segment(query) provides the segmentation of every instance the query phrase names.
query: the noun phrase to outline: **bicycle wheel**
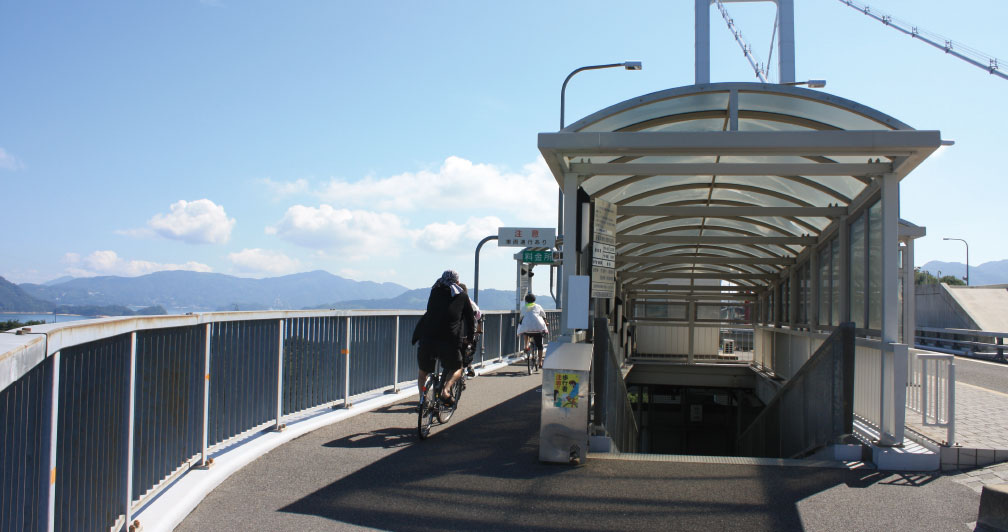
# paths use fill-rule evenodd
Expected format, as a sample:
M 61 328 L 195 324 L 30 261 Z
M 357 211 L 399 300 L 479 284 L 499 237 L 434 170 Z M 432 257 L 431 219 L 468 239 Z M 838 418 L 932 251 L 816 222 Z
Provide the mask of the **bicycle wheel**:
M 451 407 L 447 407 L 443 405 L 437 409 L 437 415 L 439 422 L 443 424 L 448 422 L 457 408 L 459 399 L 461 395 L 462 385 L 462 379 L 460 378 L 453 386 L 449 393 L 454 401 L 454 405 Z
M 537 370 L 541 370 L 543 363 L 543 357 L 542 348 L 536 346 L 534 356 L 536 360 L 535 366 Z
M 420 399 L 420 407 L 418 415 L 418 435 L 420 439 L 425 439 L 429 436 L 430 430 L 438 411 L 435 394 L 436 381 L 433 375 L 428 375 L 425 385 L 425 391 L 423 395 Z
M 526 357 L 528 372 L 529 376 L 533 373 L 535 366 L 535 357 L 533 349 L 526 349 L 525 353 Z

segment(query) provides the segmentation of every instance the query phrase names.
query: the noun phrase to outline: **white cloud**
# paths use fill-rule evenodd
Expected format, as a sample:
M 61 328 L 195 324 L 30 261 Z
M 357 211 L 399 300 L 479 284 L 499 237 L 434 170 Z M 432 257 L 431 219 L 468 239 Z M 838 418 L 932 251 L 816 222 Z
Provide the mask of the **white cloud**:
M 408 172 L 385 178 L 368 177 L 354 182 L 334 178 L 317 194 L 326 201 L 346 205 L 366 206 L 385 211 L 408 211 L 420 209 L 487 210 L 510 213 L 521 220 L 538 220 L 555 218 L 557 191 L 556 183 L 544 161 L 540 158 L 535 162 L 524 166 L 521 172 L 505 172 L 493 165 L 479 164 L 451 155 L 437 171 Z
M 495 215 L 479 218 L 469 218 L 465 224 L 457 224 L 451 221 L 444 223 L 432 223 L 413 233 L 414 243 L 419 247 L 441 252 L 447 251 L 456 252 L 472 252 L 479 241 L 490 235 L 496 235 L 499 227 L 504 224 Z
M 64 255 L 63 262 L 67 265 L 66 273 L 75 277 L 87 277 L 105 275 L 111 275 L 131 277 L 143 275 L 158 271 L 183 270 L 202 272 L 209 272 L 213 270 L 207 265 L 191 261 L 183 264 L 158 263 L 150 261 L 138 260 L 127 260 L 120 257 L 116 252 L 109 250 L 99 250 L 82 257 L 80 254 L 69 252 Z
M 272 197 L 277 198 L 290 196 L 307 192 L 309 188 L 309 184 L 307 180 L 303 179 L 297 179 L 293 181 L 275 181 L 268 178 L 259 180 L 269 191 Z
M 235 219 L 229 219 L 223 207 L 215 204 L 206 198 L 190 202 L 179 200 L 171 205 L 171 214 L 158 214 L 149 220 L 148 224 L 156 233 L 166 238 L 181 240 L 191 243 L 226 243 L 230 237 L 231 231 L 235 224 Z
M 276 275 L 283 275 L 297 272 L 301 266 L 299 261 L 291 258 L 280 252 L 255 248 L 228 254 L 228 258 L 238 270 L 244 273 Z
M 18 170 L 24 167 L 21 161 L 11 154 L 7 152 L 2 148 L 0 148 L 0 169 L 13 170 Z
M 355 260 L 364 259 L 376 254 L 396 255 L 398 251 L 398 243 L 407 236 L 403 221 L 394 214 L 373 212 L 361 210 L 336 209 L 329 205 L 323 204 L 318 207 L 295 205 L 289 208 L 281 221 L 275 225 L 266 228 L 266 233 L 275 235 L 285 240 L 308 248 L 334 251 L 342 254 L 344 258 Z

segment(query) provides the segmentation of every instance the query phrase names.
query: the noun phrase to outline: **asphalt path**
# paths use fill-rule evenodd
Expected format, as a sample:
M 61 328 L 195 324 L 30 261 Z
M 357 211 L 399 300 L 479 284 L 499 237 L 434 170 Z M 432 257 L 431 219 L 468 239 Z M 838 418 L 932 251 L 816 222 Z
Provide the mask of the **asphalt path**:
M 1008 364 L 997 362 L 986 361 L 957 356 L 955 360 L 957 381 L 1008 394 Z
M 896 474 L 863 467 L 849 469 L 590 459 L 582 466 L 540 464 L 537 453 L 541 376 L 527 376 L 524 366 L 514 365 L 470 381 L 457 413 L 447 425 L 434 428 L 429 440 L 417 441 L 415 401 L 403 402 L 339 422 L 298 438 L 270 452 L 230 477 L 207 497 L 176 530 L 208 530 L 536 530 L 634 530 L 806 530 L 963 531 L 976 519 L 980 494 L 940 474 Z

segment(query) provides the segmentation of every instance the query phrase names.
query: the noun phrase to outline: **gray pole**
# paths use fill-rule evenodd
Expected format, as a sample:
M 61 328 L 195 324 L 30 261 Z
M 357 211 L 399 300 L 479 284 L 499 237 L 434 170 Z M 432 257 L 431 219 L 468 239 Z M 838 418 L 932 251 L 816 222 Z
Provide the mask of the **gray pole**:
M 943 238 L 944 241 L 953 240 L 960 241 L 964 243 L 966 247 L 966 277 L 965 275 L 966 286 L 969 286 L 969 269 L 968 248 L 968 244 L 965 239 L 957 238 Z
M 480 241 L 476 248 L 475 253 L 474 285 L 473 296 L 474 302 L 478 305 L 479 301 L 478 297 L 479 283 L 479 272 L 480 256 L 479 254 L 482 247 L 485 243 L 491 240 L 498 240 L 498 235 L 491 235 Z

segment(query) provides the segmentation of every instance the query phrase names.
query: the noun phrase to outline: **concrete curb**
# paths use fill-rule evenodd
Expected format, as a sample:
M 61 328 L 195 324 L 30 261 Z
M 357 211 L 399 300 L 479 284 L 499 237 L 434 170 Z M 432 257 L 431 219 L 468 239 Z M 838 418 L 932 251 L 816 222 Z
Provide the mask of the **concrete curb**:
M 1008 532 L 1008 483 L 985 485 L 982 489 L 978 514 L 978 525 L 982 525 L 986 530 L 990 530 L 996 532 Z

